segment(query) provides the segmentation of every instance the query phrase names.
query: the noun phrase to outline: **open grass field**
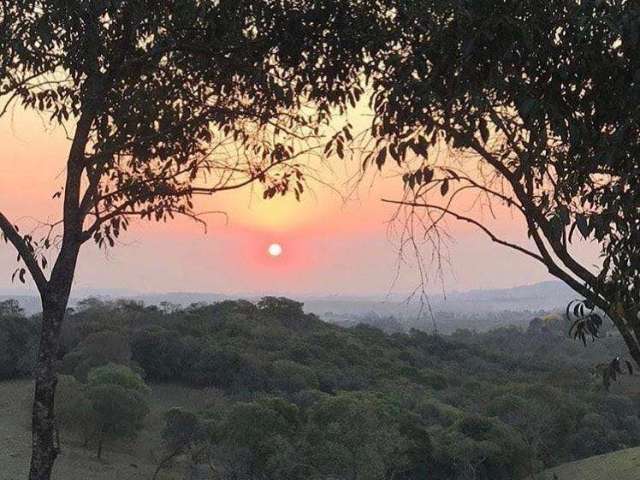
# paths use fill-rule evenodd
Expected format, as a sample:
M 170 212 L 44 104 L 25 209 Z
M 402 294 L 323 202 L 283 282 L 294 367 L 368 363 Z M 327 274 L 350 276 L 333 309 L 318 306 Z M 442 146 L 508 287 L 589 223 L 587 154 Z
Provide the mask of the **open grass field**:
M 178 386 L 161 385 L 152 387 L 151 412 L 145 422 L 145 427 L 134 442 L 108 445 L 103 453 L 103 460 L 97 460 L 95 452 L 85 450 L 72 438 L 62 437 L 62 452 L 57 461 L 53 477 L 56 480 L 150 480 L 156 467 L 158 458 L 162 455 L 160 436 L 164 412 L 174 406 L 204 407 L 215 396 L 215 392 L 204 390 L 194 390 Z M 0 382 L 0 480 L 24 480 L 27 476 L 30 454 L 29 412 L 32 392 L 31 381 L 27 380 Z M 184 478 L 184 465 L 178 465 L 172 470 L 161 474 L 158 480 L 176 480 Z
M 540 480 L 640 480 L 640 447 L 637 447 L 618 451 L 608 454 L 591 457 L 583 460 L 564 464 L 548 470 L 540 476 Z

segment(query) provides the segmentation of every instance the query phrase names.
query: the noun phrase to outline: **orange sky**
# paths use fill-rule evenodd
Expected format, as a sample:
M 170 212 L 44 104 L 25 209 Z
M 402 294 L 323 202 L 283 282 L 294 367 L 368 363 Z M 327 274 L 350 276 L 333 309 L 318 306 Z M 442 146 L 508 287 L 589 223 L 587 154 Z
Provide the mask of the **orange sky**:
M 121 288 L 139 291 L 191 291 L 229 293 L 338 294 L 360 295 L 408 292 L 416 285 L 417 277 L 414 266 L 406 265 L 394 286 L 393 280 L 398 264 L 397 247 L 387 233 L 387 223 L 394 209 L 379 201 L 382 196 L 393 197 L 401 188 L 398 178 L 378 179 L 370 189 L 370 179 L 362 183 L 356 195 L 346 202 L 328 188 L 316 183 L 300 203 L 289 197 L 266 201 L 248 190 L 223 194 L 202 201 L 201 210 L 224 210 L 230 217 L 227 225 L 222 216 L 210 216 L 207 235 L 197 224 L 183 220 L 167 224 L 138 224 L 123 238 L 120 247 L 104 252 L 89 244 L 82 252 L 76 283 L 81 288 Z M 0 120 L 0 210 L 16 223 L 28 225 L 33 219 L 55 219 L 59 216 L 60 200 L 53 200 L 52 195 L 63 181 L 62 170 L 69 143 L 63 130 L 47 131 L 45 124 L 35 115 L 17 112 Z M 446 289 L 453 290 L 514 286 L 549 279 L 544 269 L 526 258 L 495 246 L 471 226 L 450 223 L 455 242 L 449 247 L 453 263 L 446 273 Z M 11 274 L 15 266 L 15 254 L 4 244 L 0 249 L 0 290 L 19 287 L 11 284 Z M 527 241 L 520 223 L 505 212 L 494 225 L 498 232 L 513 240 Z M 345 181 L 359 165 L 338 163 L 335 172 L 325 174 L 323 179 L 345 193 Z M 278 258 L 270 258 L 265 252 L 272 241 L 282 244 L 285 252 Z

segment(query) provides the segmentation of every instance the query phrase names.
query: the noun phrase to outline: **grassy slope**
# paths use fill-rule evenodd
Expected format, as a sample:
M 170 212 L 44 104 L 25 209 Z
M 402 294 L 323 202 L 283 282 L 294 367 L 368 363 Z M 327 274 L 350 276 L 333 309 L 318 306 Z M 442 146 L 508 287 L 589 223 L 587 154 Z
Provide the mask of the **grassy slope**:
M 618 451 L 608 454 L 591 457 L 583 460 L 564 464 L 548 470 L 542 475 L 540 480 L 589 480 L 640 480 L 640 447 L 637 447 Z
M 205 391 L 197 391 L 181 387 L 161 385 L 152 387 L 151 412 L 145 423 L 145 428 L 133 443 L 108 446 L 101 461 L 97 460 L 94 453 L 81 448 L 70 439 L 66 441 L 62 437 L 62 452 L 56 464 L 53 476 L 54 480 L 149 480 L 155 470 L 156 460 L 162 453 L 160 446 L 160 432 L 163 422 L 163 412 L 174 406 L 189 406 L 193 408 L 203 407 L 216 393 Z M 24 480 L 27 476 L 30 453 L 29 410 L 32 389 L 30 380 L 0 382 L 0 480 Z M 182 479 L 184 475 L 183 467 L 176 467 L 174 471 L 166 472 L 158 478 L 161 480 L 175 480 Z

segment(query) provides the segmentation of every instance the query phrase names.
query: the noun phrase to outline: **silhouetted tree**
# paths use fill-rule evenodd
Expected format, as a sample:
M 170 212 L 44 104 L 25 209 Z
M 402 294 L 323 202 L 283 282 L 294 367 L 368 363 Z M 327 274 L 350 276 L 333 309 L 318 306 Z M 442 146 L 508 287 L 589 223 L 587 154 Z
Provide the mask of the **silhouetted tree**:
M 398 2 L 393 17 L 397 26 L 396 47 L 380 65 L 380 72 L 374 76 L 372 102 L 375 113 L 371 132 L 380 140 L 366 160 L 380 167 L 391 159 L 404 167 L 404 196 L 392 201 L 406 207 L 404 240 L 417 239 L 420 226 L 436 250 L 442 245 L 443 220 L 452 218 L 474 225 L 499 244 L 531 257 L 587 300 L 576 308 L 574 334 L 583 339 L 596 334 L 600 323 L 593 308 L 599 308 L 611 318 L 622 335 L 633 358 L 640 364 L 640 159 L 640 6 L 637 2 L 608 1 L 511 1 L 451 2 L 420 0 L 411 2 Z M 495 202 L 506 206 L 524 219 L 533 247 L 519 245 L 502 238 L 491 229 L 491 223 L 466 211 L 471 193 L 479 203 Z M 576 255 L 574 242 L 579 237 L 599 243 L 602 265 L 593 266 Z
M 15 104 L 49 118 L 53 125 L 64 126 L 72 136 L 65 168 L 65 185 L 52 196 L 62 198 L 62 218 L 36 231 L 21 231 L 4 211 L 0 213 L 0 233 L 17 250 L 21 264 L 13 275 L 23 282 L 28 272 L 40 292 L 43 311 L 41 339 L 35 377 L 35 395 L 32 419 L 33 449 L 30 479 L 48 479 L 57 453 L 54 443 L 54 397 L 56 380 L 53 364 L 81 246 L 92 239 L 101 247 L 111 247 L 134 218 L 165 221 L 179 214 L 201 221 L 193 197 L 236 189 L 254 183 L 262 184 L 265 199 L 292 191 L 298 197 L 304 188 L 301 161 L 319 145 L 331 112 L 357 102 L 363 92 L 360 82 L 376 50 L 386 42 L 384 34 L 393 20 L 380 5 L 356 0 L 205 2 L 193 0 L 169 1 L 144 0 L 86 1 L 2 0 L 0 8 L 0 115 Z

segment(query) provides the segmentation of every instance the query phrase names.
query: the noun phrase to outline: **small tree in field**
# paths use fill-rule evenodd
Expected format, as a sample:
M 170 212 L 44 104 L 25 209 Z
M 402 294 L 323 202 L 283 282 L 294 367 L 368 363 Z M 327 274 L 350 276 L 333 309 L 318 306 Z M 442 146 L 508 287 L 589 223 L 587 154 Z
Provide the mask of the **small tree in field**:
M 0 233 L 18 252 L 20 264 L 13 276 L 24 282 L 29 273 L 40 293 L 43 311 L 41 338 L 35 376 L 35 394 L 32 420 L 33 450 L 30 479 L 48 479 L 57 453 L 54 443 L 54 397 L 56 381 L 54 366 L 62 324 L 81 247 L 90 240 L 109 248 L 134 218 L 165 221 L 181 214 L 199 220 L 193 198 L 260 183 L 266 199 L 289 192 L 299 196 L 303 189 L 302 161 L 320 142 L 331 111 L 357 102 L 363 91 L 359 84 L 377 50 L 384 45 L 392 20 L 380 2 L 353 0 L 296 1 L 292 0 L 241 1 L 153 0 L 2 0 L 0 8 L 0 116 L 13 105 L 37 112 L 72 133 L 62 188 L 47 193 L 62 201 L 60 220 L 38 231 L 23 231 L 0 209 Z
M 596 1 L 551 0 L 454 2 L 421 0 L 398 3 L 393 15 L 397 26 L 395 46 L 374 76 L 372 102 L 375 113 L 372 130 L 379 143 L 368 159 L 379 167 L 392 160 L 404 167 L 404 196 L 389 200 L 401 205 L 408 218 L 406 237 L 424 236 L 439 249 L 444 219 L 453 218 L 476 226 L 498 244 L 524 254 L 542 264 L 586 300 L 571 307 L 575 337 L 597 337 L 601 320 L 595 308 L 601 309 L 615 323 L 636 363 L 640 364 L 640 3 L 614 0 Z M 520 245 L 499 237 L 483 218 L 468 214 L 469 195 L 480 204 L 503 204 L 522 218 L 533 246 Z M 579 237 L 599 244 L 602 262 L 595 266 L 581 260 L 574 247 Z
M 110 364 L 105 366 L 96 368 L 89 373 L 87 392 L 94 414 L 97 457 L 101 458 L 104 442 L 108 439 L 127 438 L 135 436 L 136 432 L 142 428 L 142 422 L 149 411 L 146 398 L 149 390 L 142 379 L 127 367 Z
M 206 441 L 207 437 L 207 426 L 195 413 L 175 407 L 169 410 L 165 416 L 165 426 L 162 432 L 162 439 L 167 451 L 165 456 L 160 460 L 151 480 L 155 480 L 162 469 L 166 467 L 173 459 L 179 455 L 189 452 L 198 456 L 207 445 Z
M 84 447 L 86 447 L 94 434 L 96 421 L 95 416 L 95 412 L 88 396 L 85 386 L 72 376 L 66 375 L 60 375 L 58 385 L 56 408 L 56 413 L 58 432 L 62 429 L 75 432 L 80 436 Z

